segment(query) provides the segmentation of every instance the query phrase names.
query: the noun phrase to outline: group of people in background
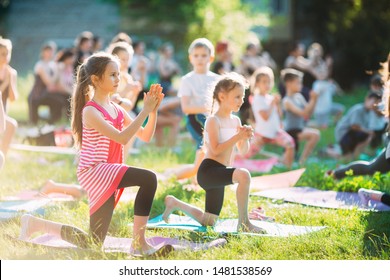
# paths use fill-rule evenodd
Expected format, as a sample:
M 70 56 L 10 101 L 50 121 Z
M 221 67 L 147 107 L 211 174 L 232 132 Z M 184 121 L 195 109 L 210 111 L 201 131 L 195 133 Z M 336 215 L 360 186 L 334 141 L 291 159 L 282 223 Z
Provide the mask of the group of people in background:
M 195 160 L 193 164 L 175 171 L 177 179 L 194 178 L 205 192 L 205 210 L 200 209 L 169 195 L 165 199 L 164 219 L 169 223 L 169 214 L 179 209 L 206 226 L 214 226 L 223 205 L 225 186 L 237 182 L 238 231 L 265 232 L 250 222 L 248 214 L 249 189 L 251 176 L 247 169 L 231 167 L 236 153 L 245 158 L 253 158 L 267 143 L 285 148 L 282 162 L 289 170 L 298 158 L 298 164 L 304 166 L 320 139 L 322 129 L 328 127 L 334 119 L 338 120 L 335 133 L 343 155 L 354 160 L 367 144 L 379 146 L 387 123 L 380 105 L 383 99 L 386 78 L 381 77 L 381 83 L 373 79 L 371 88 L 364 102 L 353 107 L 343 116 L 344 106 L 333 102 L 333 95 L 339 91 L 338 85 L 332 78 L 332 59 L 324 56 L 322 46 L 316 42 L 310 45 L 305 58 L 303 44 L 293 44 L 283 67 L 280 71 L 269 53 L 263 50 L 259 42 L 249 43 L 237 66 L 233 63 L 233 54 L 227 41 L 218 42 L 215 47 L 207 38 L 198 38 L 189 45 L 188 54 L 191 70 L 184 74 L 175 60 L 173 45 L 162 44 L 158 64 L 146 56 L 144 41 L 135 42 L 125 33 L 118 33 L 103 51 L 101 41 L 88 31 L 78 35 L 75 48 L 58 50 L 52 42 L 43 45 L 40 58 L 34 68 L 35 81 L 28 98 L 30 122 L 36 125 L 39 120 L 39 106 L 46 105 L 50 107 L 50 123 L 57 122 L 65 111 L 71 119 L 71 125 L 79 155 L 77 175 L 81 187 L 88 193 L 90 211 L 90 234 L 74 227 L 27 215 L 22 217 L 22 238 L 28 238 L 35 230 L 47 231 L 81 247 L 88 247 L 91 235 L 94 242 L 101 245 L 105 239 L 115 206 L 125 187 L 140 186 L 134 205 L 133 249 L 145 255 L 154 254 L 156 250 L 145 238 L 145 230 L 157 186 L 156 176 L 152 171 L 126 165 L 125 160 L 135 137 L 149 143 L 155 135 L 157 145 L 174 146 L 184 116 L 186 128 L 196 145 Z M 17 98 L 16 71 L 9 66 L 11 49 L 9 40 L 0 39 L 0 87 L 2 99 L 0 114 L 0 132 L 5 131 L 3 139 L 7 144 L 7 135 L 13 133 L 17 126 L 6 114 L 6 101 Z M 389 171 L 390 152 L 389 145 L 376 161 L 377 165 L 354 163 L 349 167 L 370 175 L 376 167 Z M 379 198 L 386 201 L 388 196 L 363 190 L 359 193 L 366 199 Z M 327 173 L 336 178 L 342 177 L 345 171 L 335 170 Z M 151 70 L 158 71 L 158 81 L 153 81 L 150 76 Z M 180 83 L 176 91 L 173 79 L 181 75 Z M 165 127 L 169 127 L 168 143 L 164 143 Z M 279 93 L 273 92 L 277 81 Z

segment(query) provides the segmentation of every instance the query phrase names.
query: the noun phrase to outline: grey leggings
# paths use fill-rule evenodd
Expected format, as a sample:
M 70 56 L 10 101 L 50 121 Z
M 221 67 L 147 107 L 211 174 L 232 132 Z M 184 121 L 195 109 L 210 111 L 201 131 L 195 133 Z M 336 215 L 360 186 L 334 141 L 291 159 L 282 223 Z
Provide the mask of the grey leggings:
M 113 194 L 97 211 L 90 216 L 90 235 L 78 228 L 64 224 L 61 229 L 61 238 L 81 248 L 89 248 L 92 240 L 94 244 L 102 245 L 107 234 L 114 208 L 115 198 Z M 118 187 L 118 189 L 134 186 L 140 186 L 134 204 L 134 214 L 138 216 L 149 216 L 154 197 L 157 187 L 157 176 L 151 171 L 144 169 L 129 167 L 123 177 Z

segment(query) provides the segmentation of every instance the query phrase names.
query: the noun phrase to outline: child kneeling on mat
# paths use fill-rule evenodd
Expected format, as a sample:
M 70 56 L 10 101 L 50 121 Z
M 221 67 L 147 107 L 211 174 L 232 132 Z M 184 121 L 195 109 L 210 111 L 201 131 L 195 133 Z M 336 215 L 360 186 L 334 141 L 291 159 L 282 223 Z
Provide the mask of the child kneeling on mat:
M 238 231 L 265 233 L 264 229 L 257 227 L 250 222 L 248 215 L 248 210 L 249 190 L 251 178 L 249 171 L 245 169 L 231 167 L 234 148 L 237 147 L 241 154 L 247 154 L 249 147 L 249 141 L 253 136 L 253 131 L 252 127 L 246 125 L 242 126 L 239 118 L 232 113 L 238 112 L 243 102 L 245 88 L 247 87 L 244 77 L 235 73 L 230 73 L 224 75 L 217 83 L 213 92 L 213 106 L 216 99 L 219 106 L 218 110 L 207 118 L 205 125 L 204 136 L 204 141 L 205 157 L 201 164 L 197 173 L 197 180 L 201 187 L 206 191 L 205 206 L 205 211 L 184 202 L 170 195 L 165 198 L 165 204 L 166 208 L 163 214 L 164 221 L 168 222 L 170 213 L 178 209 L 193 218 L 204 226 L 214 226 L 219 216 L 223 203 L 224 198 L 225 186 L 235 183 L 239 183 L 236 191 L 238 211 Z

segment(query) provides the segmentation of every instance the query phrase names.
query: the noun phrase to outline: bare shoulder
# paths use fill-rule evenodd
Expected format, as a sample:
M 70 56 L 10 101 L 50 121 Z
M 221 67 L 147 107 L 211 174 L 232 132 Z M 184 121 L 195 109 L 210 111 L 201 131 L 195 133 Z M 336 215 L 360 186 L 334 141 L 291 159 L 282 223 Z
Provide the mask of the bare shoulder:
M 234 115 L 233 114 L 232 119 L 237 125 L 237 126 L 241 126 L 241 120 L 238 116 Z

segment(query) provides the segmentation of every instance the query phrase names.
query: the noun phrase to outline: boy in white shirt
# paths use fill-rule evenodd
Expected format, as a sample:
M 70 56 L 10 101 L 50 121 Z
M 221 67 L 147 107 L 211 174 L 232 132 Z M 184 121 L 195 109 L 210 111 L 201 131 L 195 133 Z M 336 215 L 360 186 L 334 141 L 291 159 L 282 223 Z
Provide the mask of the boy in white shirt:
M 178 171 L 176 175 L 178 179 L 193 177 L 197 172 L 199 166 L 204 156 L 201 148 L 203 144 L 203 130 L 207 114 L 209 113 L 211 107 L 212 95 L 212 91 L 211 90 L 219 78 L 220 76 L 210 71 L 210 66 L 214 59 L 214 47 L 208 39 L 204 38 L 198 38 L 192 42 L 188 50 L 190 62 L 194 70 L 182 77 L 178 93 L 178 95 L 181 99 L 181 105 L 183 113 L 186 115 L 186 126 L 192 137 L 195 141 L 197 150 L 196 157 L 194 165 L 179 171 Z

